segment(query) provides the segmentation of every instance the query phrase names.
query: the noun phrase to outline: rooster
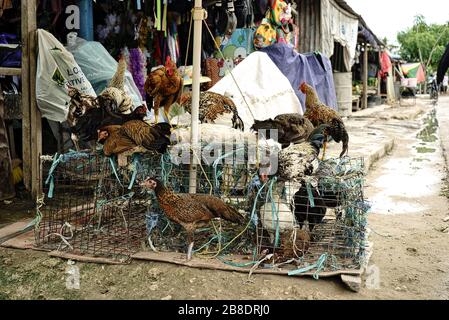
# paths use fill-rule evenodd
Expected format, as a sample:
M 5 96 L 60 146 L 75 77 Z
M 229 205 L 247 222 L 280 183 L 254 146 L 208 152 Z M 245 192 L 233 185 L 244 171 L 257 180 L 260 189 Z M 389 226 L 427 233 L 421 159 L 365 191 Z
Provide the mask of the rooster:
M 251 129 L 254 131 L 258 131 L 262 129 L 269 130 L 277 130 L 278 138 L 277 142 L 281 143 L 283 148 L 288 147 L 291 143 L 296 144 L 300 143 L 305 142 L 311 133 L 314 129 L 313 124 L 306 118 L 298 114 L 281 114 L 273 119 L 269 119 L 261 121 L 255 119 L 255 122 Z M 266 137 L 267 139 L 272 137 Z
M 147 150 L 153 150 L 161 153 L 165 153 L 170 142 L 171 126 L 165 123 L 156 124 L 154 127 L 141 120 L 133 120 L 127 122 L 122 125 L 111 125 L 98 129 L 98 142 L 104 145 L 103 147 L 103 151 L 106 156 L 116 155 L 128 151 L 137 147 L 141 147 Z
M 168 56 L 167 58 L 166 65 L 151 72 L 147 77 L 144 88 L 145 92 L 150 96 L 154 98 L 154 110 L 157 124 L 159 117 L 159 109 L 162 103 L 164 108 L 164 112 L 167 119 L 169 122 L 168 116 L 171 106 L 175 102 L 179 99 L 182 92 L 183 84 L 183 79 L 178 70 L 175 63 Z
M 343 144 L 340 158 L 344 156 L 348 152 L 349 136 L 342 119 L 341 118 L 336 111 L 327 106 L 320 101 L 316 92 L 311 86 L 304 82 L 303 82 L 300 87 L 301 92 L 306 95 L 306 111 L 304 116 L 310 120 L 315 127 L 324 124 L 330 125 L 328 132 L 334 141 L 338 143 L 342 142 Z M 326 142 L 325 140 L 323 151 L 323 159 L 324 159 L 326 148 Z
M 215 196 L 199 194 L 176 194 L 167 188 L 158 180 L 153 178 L 149 178 L 142 182 L 141 186 L 147 189 L 154 191 L 159 205 L 169 219 L 181 225 L 187 232 L 187 238 L 189 245 L 187 255 L 187 260 L 191 259 L 194 241 L 194 233 L 197 228 L 205 225 L 210 221 L 216 218 L 222 218 L 231 222 L 240 224 L 244 223 L 244 218 L 240 215 L 238 211 Z
M 239 130 L 244 131 L 244 125 L 242 120 L 238 114 L 237 108 L 234 103 L 231 99 L 220 94 L 208 91 L 200 93 L 199 114 L 199 119 L 201 123 L 214 123 L 217 118 L 225 114 L 232 114 L 232 127 Z M 191 114 L 192 100 L 191 93 L 183 93 L 180 99 L 180 103 L 181 107 L 183 107 L 185 111 Z

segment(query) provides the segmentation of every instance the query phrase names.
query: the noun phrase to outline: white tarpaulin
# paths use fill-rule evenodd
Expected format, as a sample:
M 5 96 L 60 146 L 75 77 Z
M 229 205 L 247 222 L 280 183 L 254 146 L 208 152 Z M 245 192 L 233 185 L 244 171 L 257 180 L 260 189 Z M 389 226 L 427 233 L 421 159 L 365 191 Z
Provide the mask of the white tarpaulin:
M 299 100 L 289 81 L 281 72 L 265 52 L 254 52 L 234 68 L 232 72 L 233 77 L 229 74 L 227 75 L 209 90 L 230 97 L 236 105 L 240 116 L 245 126 L 245 131 L 250 129 L 254 122 L 253 114 L 256 120 L 264 120 L 268 118 L 273 118 L 280 114 L 289 113 L 296 113 L 303 114 L 302 108 Z M 240 92 L 241 91 L 245 97 L 245 101 Z M 249 105 L 250 111 L 246 103 Z
M 344 48 L 344 60 L 345 66 L 349 72 L 354 62 L 356 50 L 358 33 L 358 18 L 342 9 L 332 0 L 321 0 L 321 12 L 322 20 L 321 18 L 322 33 L 321 37 L 323 54 L 328 57 L 332 56 L 334 52 L 334 41 L 340 43 Z

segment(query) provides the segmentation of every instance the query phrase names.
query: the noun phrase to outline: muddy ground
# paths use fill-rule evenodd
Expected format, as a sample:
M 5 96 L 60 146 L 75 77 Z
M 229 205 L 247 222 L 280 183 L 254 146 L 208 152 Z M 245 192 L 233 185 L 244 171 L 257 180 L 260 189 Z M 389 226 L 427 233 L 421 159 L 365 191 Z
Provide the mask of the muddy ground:
M 396 137 L 396 145 L 391 154 L 376 163 L 367 178 L 366 195 L 373 205 L 369 218 L 369 225 L 372 230 L 370 240 L 374 242 L 374 252 L 370 261 L 370 271 L 379 269 L 380 285 L 379 289 L 368 289 L 365 280 L 373 279 L 364 277 L 363 288 L 359 293 L 350 292 L 338 278 L 314 280 L 307 278 L 295 278 L 266 275 L 256 275 L 252 277 L 253 282 L 247 282 L 248 275 L 240 273 L 192 269 L 166 264 L 133 261 L 130 265 L 102 265 L 77 263 L 81 276 L 80 290 L 66 290 L 66 261 L 52 258 L 41 252 L 13 250 L 0 248 L 0 299 L 449 299 L 449 234 L 445 230 L 449 223 L 442 220 L 449 215 L 447 175 L 434 120 L 423 116 L 413 120 L 406 120 L 396 117 L 371 121 L 371 126 L 384 129 Z M 440 99 L 440 104 L 449 106 L 449 99 Z M 432 107 L 427 105 L 426 112 L 430 112 Z

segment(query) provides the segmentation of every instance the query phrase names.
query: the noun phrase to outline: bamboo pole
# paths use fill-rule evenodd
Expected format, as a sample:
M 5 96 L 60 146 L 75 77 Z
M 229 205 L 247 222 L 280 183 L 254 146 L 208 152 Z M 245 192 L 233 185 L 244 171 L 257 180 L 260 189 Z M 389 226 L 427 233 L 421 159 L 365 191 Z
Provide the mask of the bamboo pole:
M 199 114 L 200 88 L 201 66 L 201 53 L 202 31 L 202 25 L 205 13 L 202 7 L 202 0 L 195 0 L 193 15 L 194 25 L 193 54 L 193 64 L 192 87 L 192 101 L 191 134 L 191 142 L 192 152 L 190 169 L 189 188 L 189 193 L 196 193 L 197 177 L 197 170 L 198 162 L 201 158 L 201 148 L 199 144 L 199 126 L 198 128 Z

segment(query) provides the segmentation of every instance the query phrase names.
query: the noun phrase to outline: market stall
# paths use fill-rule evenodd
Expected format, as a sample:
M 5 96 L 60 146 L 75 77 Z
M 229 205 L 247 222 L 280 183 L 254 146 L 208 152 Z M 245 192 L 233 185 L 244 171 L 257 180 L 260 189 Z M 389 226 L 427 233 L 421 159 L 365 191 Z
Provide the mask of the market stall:
M 335 93 L 331 59 L 317 52 L 300 54 L 294 50 L 298 46 L 295 7 L 290 1 L 275 0 L 255 11 L 248 1 L 174 1 L 79 1 L 84 20 L 79 31 L 58 28 L 63 7 L 71 2 L 57 1 L 46 29 L 29 27 L 30 48 L 23 51 L 23 67 L 31 60 L 30 69 L 22 75 L 22 99 L 30 103 L 31 136 L 23 137 L 31 147 L 31 156 L 33 196 L 37 199 L 35 219 L 32 223 L 36 249 L 52 251 L 51 255 L 82 260 L 123 263 L 133 258 L 170 262 L 192 266 L 253 272 L 260 268 L 276 274 L 321 276 L 326 275 L 361 275 L 369 255 L 366 226 L 369 207 L 364 198 L 364 160 L 347 157 L 349 135 L 337 110 L 340 95 Z M 61 150 L 44 154 L 41 150 L 42 128 L 41 115 L 46 118 L 53 134 L 60 143 Z M 348 73 L 355 57 L 351 41 L 338 61 Z M 326 147 L 330 139 L 343 145 L 339 159 L 325 159 Z M 342 21 L 349 18 L 332 4 L 325 16 L 337 14 Z M 200 91 L 202 75 L 212 80 L 208 91 Z M 177 252 L 186 252 L 187 262 L 178 262 Z M 30 16 L 34 9 L 23 2 L 22 7 Z M 332 41 L 326 44 L 332 52 L 340 49 Z M 74 142 L 68 151 L 65 146 L 65 137 Z M 191 78 L 191 90 L 184 88 Z M 330 35 L 336 30 L 328 26 Z M 350 21 L 355 27 L 357 18 Z

